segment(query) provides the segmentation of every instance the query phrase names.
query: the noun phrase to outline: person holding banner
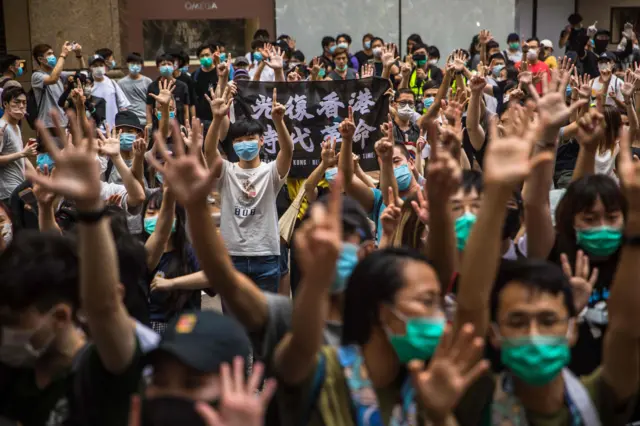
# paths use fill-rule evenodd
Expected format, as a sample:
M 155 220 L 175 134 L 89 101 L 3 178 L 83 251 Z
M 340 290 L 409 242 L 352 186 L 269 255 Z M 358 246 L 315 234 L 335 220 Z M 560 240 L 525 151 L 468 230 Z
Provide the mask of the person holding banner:
M 274 87 L 273 92 L 271 113 L 278 137 L 279 152 L 274 162 L 262 163 L 259 153 L 264 144 L 264 128 L 260 122 L 251 118 L 244 119 L 237 121 L 230 126 L 228 134 L 233 144 L 233 148 L 239 159 L 238 164 L 223 160 L 217 186 L 221 199 L 220 229 L 236 269 L 250 277 L 262 291 L 277 292 L 280 275 L 279 261 L 280 243 L 276 205 L 276 196 L 286 181 L 292 161 L 294 145 L 289 132 L 284 122 L 285 107 L 277 101 L 277 92 Z M 219 117 L 225 116 L 231 104 L 232 97 L 225 102 L 219 98 L 212 102 L 214 120 L 211 127 L 213 135 L 218 135 L 221 121 Z M 212 144 L 207 140 L 209 164 L 214 164 L 219 154 L 217 148 L 217 136 Z

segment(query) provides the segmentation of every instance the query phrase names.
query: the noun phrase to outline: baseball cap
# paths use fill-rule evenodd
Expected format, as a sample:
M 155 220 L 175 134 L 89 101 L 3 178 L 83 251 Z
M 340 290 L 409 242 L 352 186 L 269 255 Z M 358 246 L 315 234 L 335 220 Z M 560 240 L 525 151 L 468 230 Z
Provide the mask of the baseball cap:
M 616 55 L 613 53 L 609 51 L 605 51 L 597 58 L 598 62 L 604 61 L 608 61 L 615 62 L 616 60 Z
M 244 328 L 234 319 L 214 311 L 187 311 L 182 313 L 169 324 L 160 341 L 158 347 L 149 353 L 145 359 L 147 363 L 152 363 L 155 357 L 160 353 L 166 353 L 172 355 L 189 367 L 203 373 L 218 373 L 221 363 L 231 363 L 236 356 L 240 356 L 246 359 L 250 353 L 251 344 Z
M 105 60 L 101 55 L 95 54 L 90 57 L 88 61 L 89 66 L 93 65 L 96 62 L 100 61 L 104 63 L 105 61 Z
M 343 194 L 342 199 L 342 224 L 354 229 L 359 234 L 363 241 L 372 240 L 374 239 L 373 233 L 366 213 L 360 203 L 351 197 Z M 315 203 L 321 203 L 327 208 L 330 197 L 330 194 L 325 194 L 318 199 Z M 313 204 L 312 204 L 305 214 L 305 219 L 309 217 Z
M 140 131 L 144 131 L 144 128 L 140 122 L 139 118 L 137 116 L 134 112 L 129 110 L 124 110 L 126 111 L 121 111 L 116 114 L 115 121 L 115 128 L 124 127 L 129 127 L 134 128 Z
M 234 68 L 234 73 L 233 80 L 236 81 L 246 80 L 250 80 L 250 77 L 248 71 L 244 69 L 236 68 L 235 70 Z
M 236 66 L 249 65 L 249 62 L 245 56 L 239 56 L 235 58 L 233 65 Z
M 546 48 L 550 48 L 553 49 L 553 43 L 549 39 L 545 39 L 540 42 L 540 45 Z

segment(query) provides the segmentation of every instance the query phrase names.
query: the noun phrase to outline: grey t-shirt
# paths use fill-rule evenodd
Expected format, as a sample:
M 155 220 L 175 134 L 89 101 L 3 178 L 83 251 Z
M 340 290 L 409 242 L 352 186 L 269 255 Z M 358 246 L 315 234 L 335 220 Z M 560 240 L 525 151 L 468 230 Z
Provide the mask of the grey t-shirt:
M 25 164 L 25 159 L 22 158 L 0 166 L 0 199 L 6 199 L 10 197 L 15 188 L 21 184 L 24 180 Z M 4 156 L 16 153 L 22 151 L 24 147 L 20 127 L 8 125 L 4 119 L 0 119 L 0 129 L 7 125 L 3 137 L 0 141 L 0 155 Z
M 133 79 L 129 76 L 126 76 L 117 82 L 131 104 L 129 109 L 135 113 L 142 125 L 146 125 L 146 101 L 148 88 L 152 81 L 149 77 L 141 76 L 137 79 Z
M 259 166 L 253 169 L 241 169 L 238 164 L 223 160 L 221 176 L 218 182 L 218 189 L 222 199 L 220 230 L 230 255 L 235 256 L 268 256 L 280 254 L 280 242 L 276 198 L 287 177 L 280 177 L 277 169 L 276 162 L 266 163 L 262 162 Z
M 67 127 L 67 118 L 63 109 L 58 106 L 58 101 L 64 91 L 64 86 L 63 81 L 73 74 L 72 72 L 62 72 L 59 80 L 55 83 L 49 86 L 44 85 L 44 79 L 49 75 L 43 71 L 39 70 L 33 72 L 31 80 L 32 87 L 34 90 L 36 101 L 40 106 L 38 116 L 39 119 L 43 121 L 46 128 L 50 128 L 55 127 L 49 113 L 56 109 L 60 115 L 60 119 L 62 127 Z M 45 97 L 41 102 L 41 97 L 44 91 Z

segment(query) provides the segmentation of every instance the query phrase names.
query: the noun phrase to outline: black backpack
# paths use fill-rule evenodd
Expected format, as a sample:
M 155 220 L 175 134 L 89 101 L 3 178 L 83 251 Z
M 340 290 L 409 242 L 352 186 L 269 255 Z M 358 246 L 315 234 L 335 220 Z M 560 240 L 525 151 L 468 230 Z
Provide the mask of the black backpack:
M 47 89 L 46 85 L 43 89 L 42 94 L 40 101 L 36 100 L 35 92 L 32 87 L 27 94 L 27 98 L 26 119 L 30 127 L 35 130 L 35 121 L 38 119 L 40 108 L 45 97 Z

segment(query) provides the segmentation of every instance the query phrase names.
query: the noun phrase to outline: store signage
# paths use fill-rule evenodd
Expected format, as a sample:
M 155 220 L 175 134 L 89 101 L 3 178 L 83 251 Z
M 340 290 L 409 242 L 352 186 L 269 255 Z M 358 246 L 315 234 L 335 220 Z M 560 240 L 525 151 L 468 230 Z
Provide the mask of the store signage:
M 209 2 L 207 1 L 197 2 L 188 1 L 184 3 L 184 6 L 187 11 L 193 11 L 210 10 L 217 9 L 217 4 L 214 2 Z

